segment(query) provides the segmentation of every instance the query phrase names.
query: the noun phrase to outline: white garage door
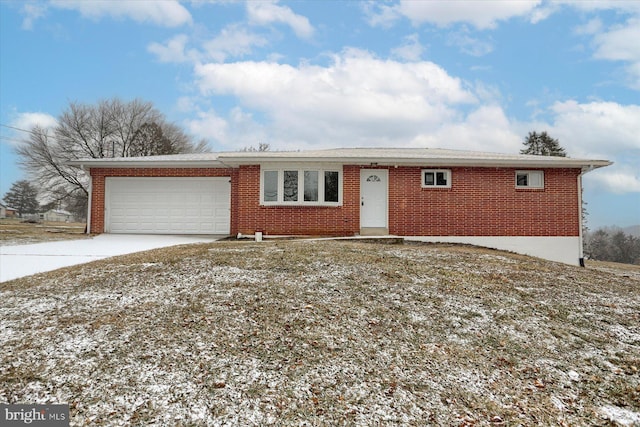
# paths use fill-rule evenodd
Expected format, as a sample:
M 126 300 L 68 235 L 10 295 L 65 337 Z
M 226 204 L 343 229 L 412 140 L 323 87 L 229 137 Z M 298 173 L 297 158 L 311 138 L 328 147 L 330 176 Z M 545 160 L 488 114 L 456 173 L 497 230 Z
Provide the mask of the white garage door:
M 172 234 L 230 234 L 230 177 L 213 178 L 106 178 L 105 199 L 105 231 L 111 233 Z

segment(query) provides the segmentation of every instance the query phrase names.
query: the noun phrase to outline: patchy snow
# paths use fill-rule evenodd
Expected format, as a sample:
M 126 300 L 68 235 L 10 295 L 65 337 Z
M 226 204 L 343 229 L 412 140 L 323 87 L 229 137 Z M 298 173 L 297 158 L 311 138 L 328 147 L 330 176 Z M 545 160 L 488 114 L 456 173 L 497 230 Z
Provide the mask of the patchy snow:
M 600 408 L 600 412 L 605 419 L 615 422 L 623 426 L 636 426 L 640 425 L 640 412 L 636 412 L 626 409 L 614 406 L 608 405 Z
M 398 246 L 325 242 L 238 243 L 222 242 L 209 246 L 192 246 L 121 258 L 0 286 L 0 397 L 0 402 L 59 402 L 71 405 L 72 425 L 490 425 L 592 425 L 607 418 L 623 425 L 635 425 L 638 410 L 634 395 L 640 384 L 635 368 L 640 357 L 634 335 L 638 328 L 639 282 L 584 269 L 473 250 L 449 250 L 417 245 Z
M 124 235 L 102 234 L 90 239 L 72 240 L 39 243 L 26 245 L 0 246 L 0 282 L 6 281 L 35 274 L 115 256 L 170 246 L 195 243 L 213 242 L 220 237 L 206 236 L 162 235 Z

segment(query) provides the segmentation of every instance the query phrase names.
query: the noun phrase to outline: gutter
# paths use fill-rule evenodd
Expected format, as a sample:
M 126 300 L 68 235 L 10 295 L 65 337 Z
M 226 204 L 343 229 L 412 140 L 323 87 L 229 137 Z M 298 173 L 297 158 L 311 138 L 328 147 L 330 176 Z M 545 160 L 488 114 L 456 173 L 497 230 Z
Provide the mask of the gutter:
M 582 216 L 583 212 L 583 201 L 582 194 L 583 190 L 582 183 L 582 176 L 585 172 L 584 167 L 577 177 L 577 190 L 578 204 L 578 208 L 579 242 L 579 249 L 578 253 L 579 257 L 579 263 L 580 267 L 585 267 L 584 252 L 583 220 Z

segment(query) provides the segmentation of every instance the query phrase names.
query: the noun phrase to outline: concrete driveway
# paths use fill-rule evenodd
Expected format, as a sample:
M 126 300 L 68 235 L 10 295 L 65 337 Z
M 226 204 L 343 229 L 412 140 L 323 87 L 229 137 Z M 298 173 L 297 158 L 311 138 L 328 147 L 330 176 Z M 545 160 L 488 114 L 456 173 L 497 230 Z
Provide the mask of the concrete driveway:
M 226 236 L 195 236 L 173 235 L 125 235 L 103 234 L 89 239 L 46 242 L 33 244 L 9 246 L 0 246 L 0 282 L 14 279 L 73 265 L 81 264 L 100 259 L 158 248 L 185 244 L 213 242 Z

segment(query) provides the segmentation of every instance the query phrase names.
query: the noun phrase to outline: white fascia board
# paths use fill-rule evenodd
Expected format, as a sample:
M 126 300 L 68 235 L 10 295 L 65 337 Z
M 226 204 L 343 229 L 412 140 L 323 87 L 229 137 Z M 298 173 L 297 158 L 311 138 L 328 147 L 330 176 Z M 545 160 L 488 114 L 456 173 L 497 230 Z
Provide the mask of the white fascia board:
M 80 160 L 67 162 L 68 165 L 74 166 L 78 166 L 85 170 L 96 168 L 128 168 L 132 167 L 145 168 L 168 167 L 179 168 L 224 168 L 230 166 L 218 161 L 205 160 L 207 161 L 185 160 L 161 161 L 146 160 L 144 161 L 137 161 L 133 160 L 129 161 L 104 161 L 100 158 L 95 160 Z
M 261 156 L 237 158 L 221 156 L 221 160 L 226 164 L 232 166 L 278 163 L 337 163 L 345 165 L 382 166 L 424 166 L 471 167 L 496 167 L 519 168 L 586 168 L 590 170 L 611 165 L 612 162 L 601 160 L 590 160 L 558 158 L 544 159 L 546 158 L 532 160 L 528 159 L 484 159 L 462 158 L 411 158 L 365 157 L 325 157 L 321 158 L 300 156 L 296 157 L 271 157 Z

